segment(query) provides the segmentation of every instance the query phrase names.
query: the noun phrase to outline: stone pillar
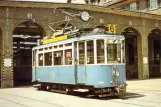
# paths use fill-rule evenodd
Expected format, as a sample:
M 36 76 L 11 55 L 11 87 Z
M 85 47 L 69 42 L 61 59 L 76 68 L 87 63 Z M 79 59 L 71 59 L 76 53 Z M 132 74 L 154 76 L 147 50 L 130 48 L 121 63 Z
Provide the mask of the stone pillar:
M 12 35 L 10 26 L 10 22 L 8 18 L 9 18 L 9 8 L 6 8 L 6 19 L 3 21 L 5 21 L 4 26 L 3 36 L 2 39 L 3 37 L 2 41 L 3 39 L 2 44 L 3 49 L 2 52 L 2 69 L 1 73 L 2 75 L 1 88 L 13 87 L 13 62 L 12 64 L 13 60 L 13 55 L 12 44 L 13 46 L 12 39 Z
M 143 79 L 148 79 L 149 77 L 149 67 L 148 54 L 148 39 L 147 35 L 144 35 L 142 38 L 142 50 L 143 64 Z M 145 32 L 145 34 L 146 34 L 146 33 Z
M 139 44 L 138 45 L 138 73 L 139 79 L 148 79 L 149 77 L 149 68 L 148 53 L 148 34 L 149 30 L 148 32 L 147 28 L 143 27 L 141 29 L 141 35 L 139 39 L 138 40 Z
M 137 35 L 137 40 L 138 54 L 138 77 L 139 79 L 143 79 L 143 71 L 142 67 L 143 69 L 142 65 L 143 67 L 142 54 L 142 34 L 140 31 L 141 35 Z

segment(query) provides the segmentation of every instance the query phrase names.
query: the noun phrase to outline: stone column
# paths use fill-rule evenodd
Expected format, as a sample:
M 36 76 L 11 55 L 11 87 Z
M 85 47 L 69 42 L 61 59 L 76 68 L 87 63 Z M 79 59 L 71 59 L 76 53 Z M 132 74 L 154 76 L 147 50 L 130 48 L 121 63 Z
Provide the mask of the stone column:
M 143 57 L 143 79 L 148 79 L 149 78 L 149 61 L 148 61 L 148 37 L 147 36 L 148 34 L 147 35 L 144 35 L 144 37 L 142 37 L 142 57 Z M 146 33 L 145 33 L 146 34 Z
M 2 44 L 3 49 L 2 52 L 2 64 L 3 62 L 2 67 L 2 72 L 1 70 L 2 75 L 1 88 L 13 87 L 13 62 L 12 64 L 13 60 L 13 55 L 12 44 L 13 46 L 12 39 L 12 32 L 10 26 L 11 23 L 8 18 L 9 18 L 9 8 L 6 8 L 6 19 L 3 21 L 5 21 L 4 26 L 3 36 L 2 39 L 3 37 L 2 41 L 3 39 Z
M 138 55 L 139 53 L 138 57 L 139 55 L 138 64 L 138 70 L 139 72 L 138 73 L 139 79 L 148 79 L 149 77 L 149 68 L 148 53 L 148 34 L 149 32 L 147 28 L 143 27 L 141 29 L 141 38 L 139 38 L 139 42 L 138 46 L 139 44 L 138 52 L 139 50 Z

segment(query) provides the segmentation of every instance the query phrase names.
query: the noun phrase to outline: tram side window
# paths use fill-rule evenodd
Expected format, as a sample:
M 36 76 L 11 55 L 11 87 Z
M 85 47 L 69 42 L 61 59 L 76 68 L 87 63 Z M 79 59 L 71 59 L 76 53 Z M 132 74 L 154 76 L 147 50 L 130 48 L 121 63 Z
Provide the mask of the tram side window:
M 87 41 L 87 64 L 94 64 L 94 45 L 93 40 L 91 41 Z
M 43 66 L 43 54 L 39 54 L 38 56 L 39 66 Z
M 84 64 L 85 54 L 84 56 L 85 52 L 84 54 L 85 50 L 84 51 L 85 47 L 84 42 L 80 42 L 79 45 L 79 64 Z
M 97 63 L 104 63 L 105 62 L 104 51 L 104 40 L 97 40 Z
M 49 52 L 44 54 L 45 66 L 51 66 L 52 64 L 52 52 Z
M 72 49 L 67 49 L 69 50 L 65 50 L 65 65 L 71 65 L 72 63 Z
M 108 44 L 107 51 L 107 61 L 110 63 L 114 63 L 115 62 L 120 63 L 121 61 L 121 44 Z
M 60 51 L 55 51 L 54 54 L 54 65 L 63 65 L 63 51 L 62 50 Z

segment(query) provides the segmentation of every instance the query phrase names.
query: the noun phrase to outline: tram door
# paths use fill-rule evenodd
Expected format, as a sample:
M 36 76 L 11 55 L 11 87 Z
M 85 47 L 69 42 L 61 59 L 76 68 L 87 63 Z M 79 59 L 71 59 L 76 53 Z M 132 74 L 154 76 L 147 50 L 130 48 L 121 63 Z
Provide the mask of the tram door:
M 80 84 L 85 84 L 86 82 L 86 64 L 85 60 L 86 62 L 85 57 L 86 57 L 85 52 L 86 48 L 85 50 L 85 41 L 80 41 L 79 43 L 78 41 L 78 45 L 77 48 L 78 46 L 77 53 L 78 62 L 77 69 L 77 83 Z
M 36 71 L 37 63 L 36 65 L 37 59 L 36 55 L 37 57 L 37 51 L 35 49 L 32 54 L 33 54 L 32 57 L 32 65 L 33 63 L 32 67 L 33 65 L 32 70 L 32 81 L 36 81 Z

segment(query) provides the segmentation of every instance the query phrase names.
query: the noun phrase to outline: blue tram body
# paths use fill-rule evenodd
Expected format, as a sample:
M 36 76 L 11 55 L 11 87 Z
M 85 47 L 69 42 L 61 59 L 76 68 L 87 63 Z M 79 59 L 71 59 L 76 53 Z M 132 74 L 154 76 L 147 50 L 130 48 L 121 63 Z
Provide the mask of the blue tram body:
M 100 95 L 104 94 L 113 95 L 120 95 L 125 94 L 126 90 L 126 75 L 125 68 L 124 35 L 113 35 L 101 34 L 99 35 L 92 35 L 77 37 L 52 43 L 37 46 L 33 48 L 33 56 L 32 60 L 33 64 L 32 71 L 32 82 L 36 81 L 40 84 L 40 88 L 50 89 L 54 89 L 54 88 L 73 91 L 79 89 L 87 89 L 91 93 Z

